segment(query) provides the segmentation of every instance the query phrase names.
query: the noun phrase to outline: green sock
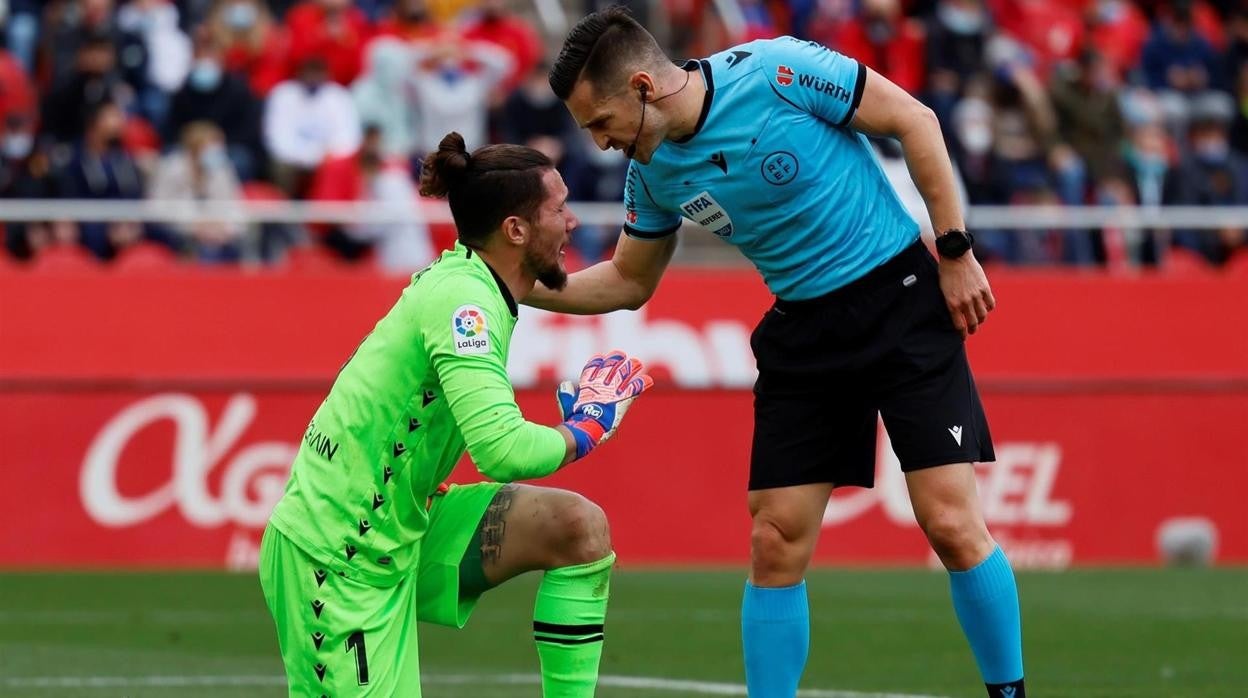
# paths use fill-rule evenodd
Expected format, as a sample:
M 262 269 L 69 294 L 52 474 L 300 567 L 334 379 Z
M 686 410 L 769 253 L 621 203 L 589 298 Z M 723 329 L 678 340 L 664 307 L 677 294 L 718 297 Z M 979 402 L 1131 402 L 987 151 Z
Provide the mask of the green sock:
M 534 634 L 541 667 L 544 698 L 593 698 L 597 682 L 604 637 L 603 629 L 609 593 L 609 576 L 616 555 L 612 553 L 600 560 L 582 565 L 565 567 L 547 571 L 539 587 L 534 612 Z

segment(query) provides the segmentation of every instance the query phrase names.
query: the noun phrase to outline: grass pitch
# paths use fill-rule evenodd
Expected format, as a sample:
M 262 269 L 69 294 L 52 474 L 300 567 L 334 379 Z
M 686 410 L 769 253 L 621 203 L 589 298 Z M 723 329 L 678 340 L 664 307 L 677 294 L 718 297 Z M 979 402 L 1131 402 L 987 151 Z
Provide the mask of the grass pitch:
M 284 697 L 274 632 L 254 576 L 219 573 L 25 573 L 0 575 L 0 697 Z M 1029 691 L 1037 697 L 1227 698 L 1248 696 L 1248 568 L 1209 570 L 1121 569 L 1019 574 Z M 858 698 L 879 694 L 978 698 L 984 691 L 954 618 L 943 573 L 916 570 L 878 571 L 823 569 L 810 574 L 813 647 L 803 686 L 815 697 Z M 600 698 L 743 695 L 738 620 L 743 571 L 639 571 L 624 569 L 614 576 L 603 671 L 611 679 L 597 691 Z M 463 632 L 422 625 L 421 639 L 426 698 L 538 698 L 537 661 L 530 637 L 531 608 L 538 577 L 530 574 L 488 594 Z

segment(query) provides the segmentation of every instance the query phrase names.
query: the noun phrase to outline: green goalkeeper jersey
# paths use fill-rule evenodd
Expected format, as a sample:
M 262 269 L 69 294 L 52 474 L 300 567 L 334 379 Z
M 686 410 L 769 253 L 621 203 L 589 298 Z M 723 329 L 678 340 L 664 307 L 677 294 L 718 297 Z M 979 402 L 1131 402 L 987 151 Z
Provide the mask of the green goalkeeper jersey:
M 518 306 L 503 282 L 477 253 L 459 244 L 415 276 L 390 311 L 381 319 L 348 360 L 305 431 L 285 492 L 272 513 L 271 525 L 331 570 L 378 586 L 392 585 L 417 568 L 420 542 L 428 524 L 426 501 L 467 450 L 478 470 L 491 479 L 504 482 L 542 477 L 556 471 L 566 454 L 565 440 L 558 430 L 524 421 L 505 368 Z

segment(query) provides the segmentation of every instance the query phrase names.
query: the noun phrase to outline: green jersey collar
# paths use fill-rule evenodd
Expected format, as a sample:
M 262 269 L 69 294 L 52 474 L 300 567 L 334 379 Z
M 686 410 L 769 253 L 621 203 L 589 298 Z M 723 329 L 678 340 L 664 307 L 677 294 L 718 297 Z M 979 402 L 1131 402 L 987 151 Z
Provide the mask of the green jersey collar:
M 518 305 L 507 285 L 494 269 L 478 254 L 475 256 L 489 271 L 506 302 L 509 310 L 513 318 L 518 318 Z M 456 248 L 463 248 L 466 259 L 473 259 L 474 255 L 474 250 L 460 242 L 456 242 Z

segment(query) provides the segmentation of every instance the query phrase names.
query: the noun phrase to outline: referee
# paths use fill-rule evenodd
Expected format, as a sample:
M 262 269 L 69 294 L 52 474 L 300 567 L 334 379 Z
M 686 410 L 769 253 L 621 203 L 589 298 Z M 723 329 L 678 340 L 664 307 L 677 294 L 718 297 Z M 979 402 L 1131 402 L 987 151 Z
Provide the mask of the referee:
M 690 219 L 745 253 L 777 298 L 751 337 L 759 373 L 755 391 L 755 425 L 749 477 L 752 564 L 741 611 L 746 680 L 751 698 L 794 697 L 810 647 L 805 576 L 833 487 L 873 485 L 878 416 L 882 416 L 905 475 L 916 519 L 949 574 L 953 604 L 991 698 L 1021 698 L 1025 695 L 1017 589 L 1010 564 L 987 530 L 977 495 L 973 463 L 994 460 L 992 440 L 963 345 L 996 304 L 962 219 L 952 167 L 934 113 L 878 73 L 821 45 L 788 37 L 747 43 L 699 60 L 673 63 L 646 30 L 620 8 L 589 14 L 572 29 L 550 74 L 551 87 L 600 148 L 621 150 L 631 159 L 624 194 L 626 221 L 613 259 L 572 275 L 562 292 L 538 288 L 524 302 L 562 312 L 588 314 L 639 307 L 650 298 L 671 258 L 682 219 Z M 931 258 L 863 134 L 897 138 L 938 235 L 939 262 Z

